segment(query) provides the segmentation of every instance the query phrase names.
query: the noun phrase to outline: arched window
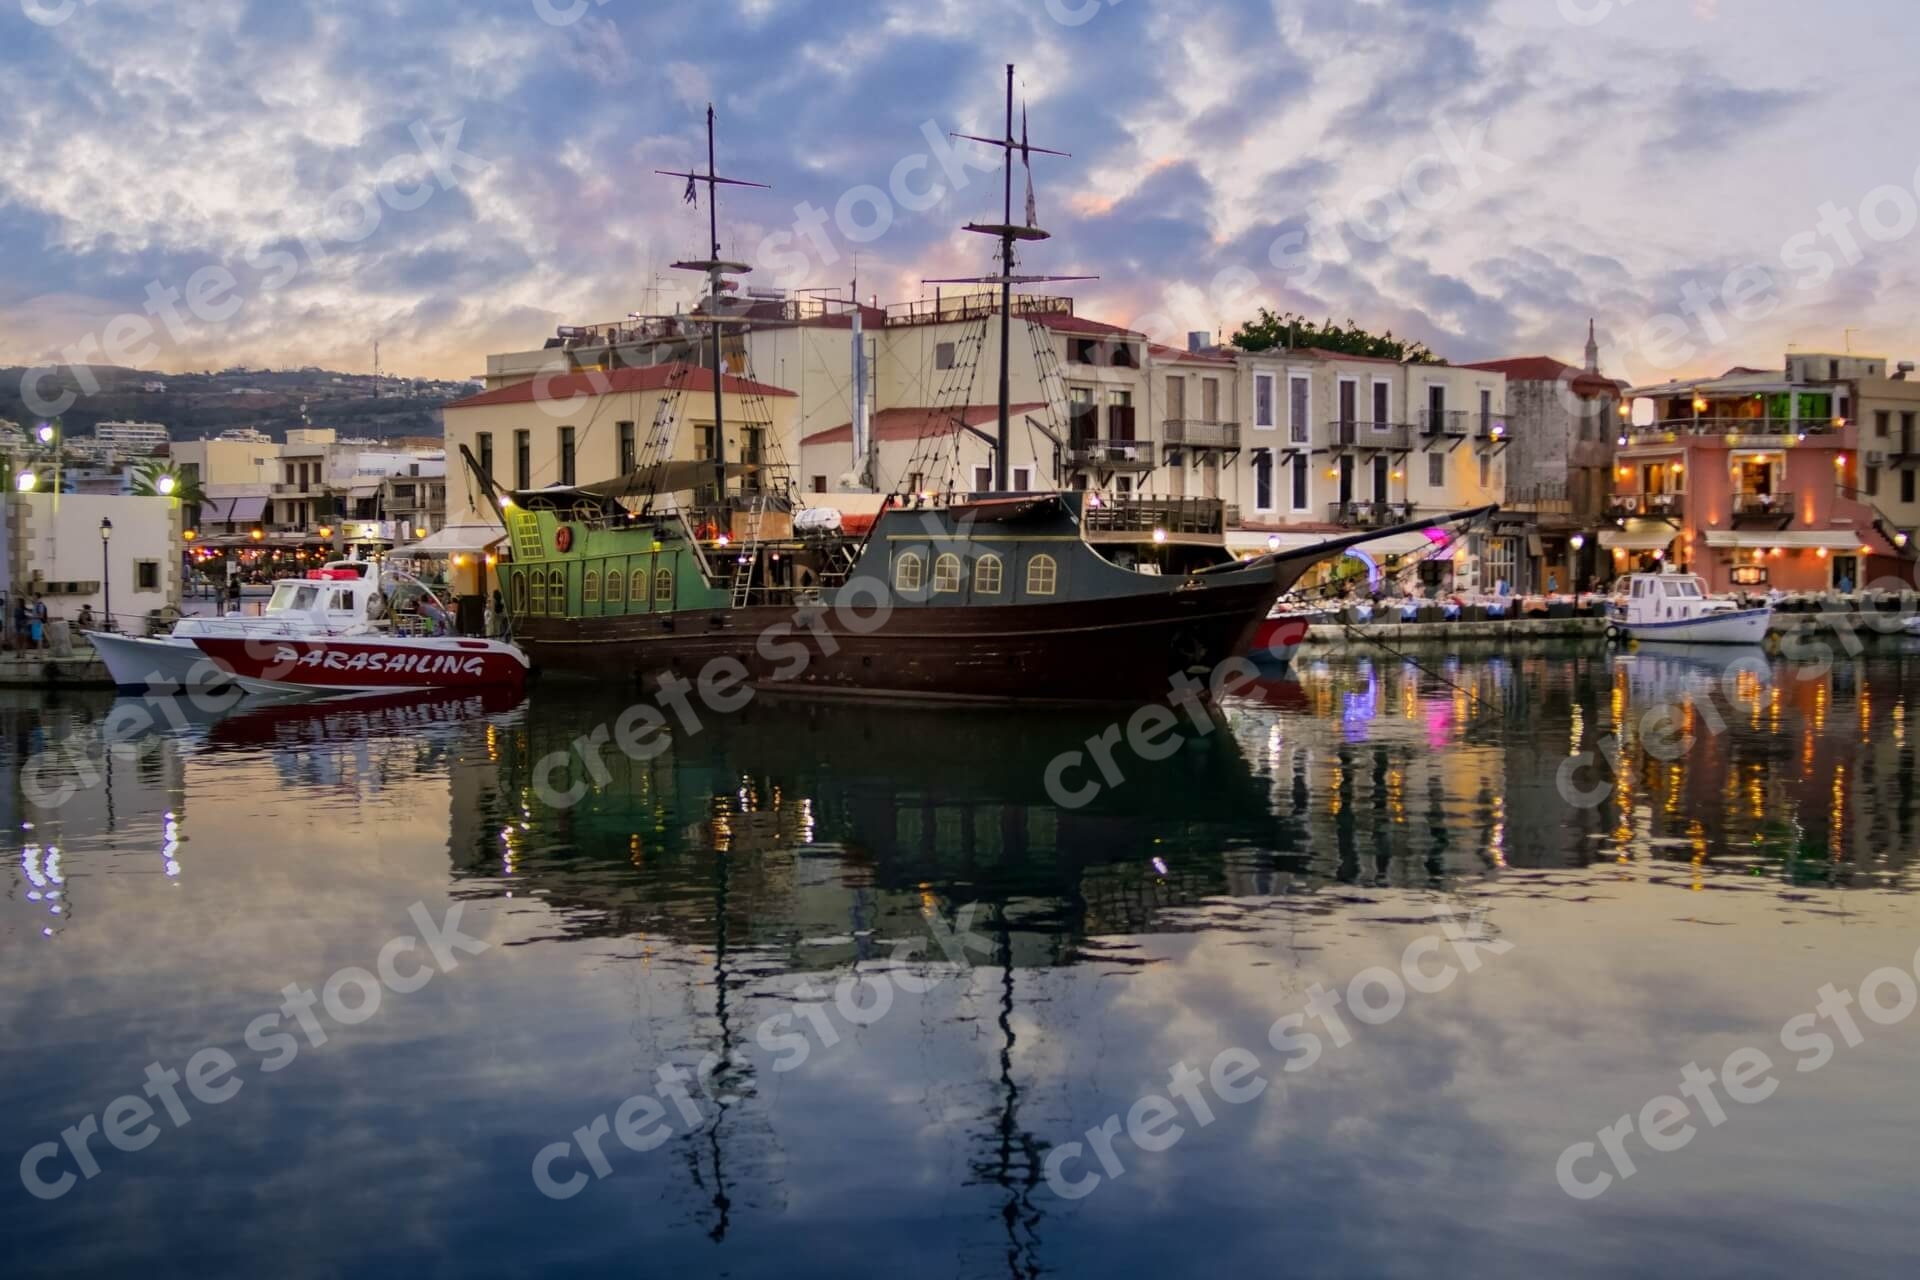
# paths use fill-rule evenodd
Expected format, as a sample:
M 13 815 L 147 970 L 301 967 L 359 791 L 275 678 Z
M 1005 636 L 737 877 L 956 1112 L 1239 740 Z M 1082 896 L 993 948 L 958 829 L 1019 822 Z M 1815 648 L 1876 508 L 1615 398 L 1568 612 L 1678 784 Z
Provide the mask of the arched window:
M 524 570 L 516 570 L 511 575 L 510 593 L 511 597 L 511 613 L 525 616 L 529 607 L 528 594 L 528 573 Z
M 896 563 L 895 586 L 898 591 L 916 591 L 921 588 L 923 580 L 923 561 L 920 555 L 914 552 L 906 552 L 901 555 Z
M 645 567 L 633 569 L 631 577 L 631 588 L 630 597 L 632 605 L 645 609 L 649 600 L 649 573 Z
M 1033 557 L 1028 564 L 1026 592 L 1030 595 L 1049 596 L 1055 593 L 1057 581 L 1057 566 L 1053 556 L 1042 554 Z
M 605 599 L 608 604 L 621 604 L 624 596 L 625 574 L 617 569 L 610 568 L 606 574 L 605 583 Z
M 674 598 L 674 574 L 670 568 L 660 568 L 655 575 L 654 592 L 656 607 L 668 610 L 672 609 Z
M 588 569 L 584 575 L 583 584 L 583 603 L 598 603 L 600 595 L 600 575 L 598 570 Z
M 977 561 L 974 576 L 974 591 L 976 595 L 997 595 L 1001 593 L 1003 584 L 1003 563 L 997 555 L 988 554 L 983 556 Z
M 933 589 L 936 594 L 958 593 L 961 587 L 962 577 L 961 561 L 957 555 L 950 553 L 943 553 L 934 562 Z
M 545 587 L 545 573 L 537 568 L 528 574 L 529 594 L 528 612 L 535 616 L 543 615 L 546 610 Z

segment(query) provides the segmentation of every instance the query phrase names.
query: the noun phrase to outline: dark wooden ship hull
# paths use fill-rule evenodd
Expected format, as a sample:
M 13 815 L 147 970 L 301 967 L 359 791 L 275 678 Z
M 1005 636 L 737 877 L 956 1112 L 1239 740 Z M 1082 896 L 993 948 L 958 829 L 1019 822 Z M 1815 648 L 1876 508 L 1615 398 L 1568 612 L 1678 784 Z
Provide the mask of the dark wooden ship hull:
M 1204 681 L 1219 662 L 1247 651 L 1255 629 L 1278 597 L 1304 573 L 1310 562 L 1281 561 L 1201 588 L 995 608 L 926 606 L 893 609 L 880 627 L 862 635 L 833 609 L 766 606 L 592 619 L 522 619 L 514 635 L 541 672 L 655 686 L 669 672 L 693 682 L 714 658 L 733 658 L 745 667 L 754 688 L 806 696 L 930 701 L 1052 703 L 1136 702 L 1168 698 L 1176 673 L 1191 672 Z

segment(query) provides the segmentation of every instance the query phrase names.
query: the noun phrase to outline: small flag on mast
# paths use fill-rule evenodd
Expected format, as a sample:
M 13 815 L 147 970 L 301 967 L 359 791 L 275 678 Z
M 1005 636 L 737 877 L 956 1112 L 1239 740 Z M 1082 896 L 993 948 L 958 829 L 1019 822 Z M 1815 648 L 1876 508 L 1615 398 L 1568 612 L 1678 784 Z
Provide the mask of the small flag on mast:
M 1022 103 L 1022 134 L 1020 147 L 1023 162 L 1026 168 L 1026 219 L 1028 227 L 1037 227 L 1038 223 L 1036 202 L 1031 164 L 1031 155 L 1028 137 L 1027 114 L 1026 103 Z

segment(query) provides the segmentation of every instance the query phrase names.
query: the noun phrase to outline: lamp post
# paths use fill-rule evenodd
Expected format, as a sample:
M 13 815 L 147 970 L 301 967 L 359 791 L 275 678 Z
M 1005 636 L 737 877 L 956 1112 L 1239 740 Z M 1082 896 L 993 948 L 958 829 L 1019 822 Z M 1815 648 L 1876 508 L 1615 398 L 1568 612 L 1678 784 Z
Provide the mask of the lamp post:
M 110 632 L 114 630 L 113 616 L 111 609 L 111 592 L 109 546 L 112 530 L 112 521 L 108 518 L 103 518 L 99 527 L 99 531 L 102 543 L 104 629 Z
M 1584 573 L 1583 557 L 1582 552 L 1587 541 L 1583 533 L 1575 532 L 1569 539 L 1571 558 L 1569 587 L 1575 596 L 1579 594 Z

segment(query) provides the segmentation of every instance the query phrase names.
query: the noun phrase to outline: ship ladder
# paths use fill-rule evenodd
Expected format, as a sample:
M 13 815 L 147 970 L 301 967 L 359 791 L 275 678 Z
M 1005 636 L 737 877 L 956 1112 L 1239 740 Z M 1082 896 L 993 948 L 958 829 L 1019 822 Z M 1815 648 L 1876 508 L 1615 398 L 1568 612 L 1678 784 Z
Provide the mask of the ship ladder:
M 754 569 L 757 560 L 766 495 L 762 492 L 756 494 L 746 514 L 746 535 L 735 562 L 732 583 L 732 606 L 737 609 L 745 606 L 751 593 Z

